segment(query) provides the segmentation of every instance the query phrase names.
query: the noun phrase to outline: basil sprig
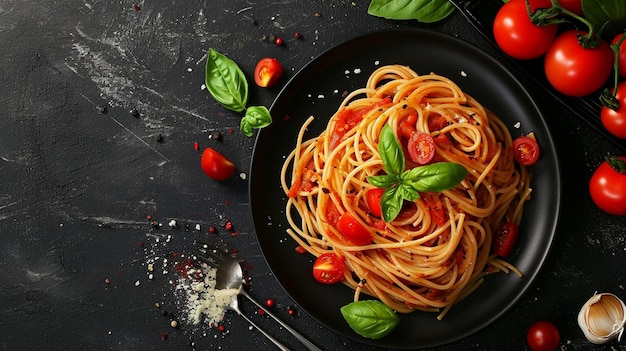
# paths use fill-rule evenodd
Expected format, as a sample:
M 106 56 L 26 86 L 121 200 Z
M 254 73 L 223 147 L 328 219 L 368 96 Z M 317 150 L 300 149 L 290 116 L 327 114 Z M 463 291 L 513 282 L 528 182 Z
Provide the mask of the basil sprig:
M 269 110 L 263 106 L 255 106 L 247 107 L 248 99 L 248 90 L 249 86 L 246 78 L 243 72 L 236 63 L 224 55 L 211 48 L 208 52 L 205 70 L 205 84 L 207 89 L 214 99 L 224 107 L 235 112 L 241 112 L 245 110 L 245 114 L 242 118 L 240 125 L 240 129 L 243 134 L 249 137 L 253 135 L 253 129 L 263 128 L 271 124 L 272 120 Z
M 340 308 L 340 310 L 344 318 L 352 329 L 358 334 L 366 338 L 377 339 L 381 338 L 389 334 L 399 323 L 399 318 L 392 309 L 380 301 L 376 300 L 364 300 L 350 303 Z
M 388 19 L 401 20 L 415 19 L 424 23 L 431 23 L 436 22 L 445 18 L 453 12 L 455 8 L 449 1 L 445 0 L 372 0 L 368 9 L 368 14 Z
M 381 201 L 382 215 L 385 222 L 390 222 L 395 219 L 402 209 L 403 201 L 414 201 L 420 198 L 419 192 L 439 192 L 452 188 L 461 182 L 468 174 L 467 170 L 461 165 L 449 162 L 442 162 L 413 168 L 405 171 L 405 158 L 401 147 L 393 131 L 389 125 L 385 125 L 382 129 L 379 138 L 378 150 L 385 170 L 387 174 L 367 177 L 367 181 L 374 186 L 385 189 Z

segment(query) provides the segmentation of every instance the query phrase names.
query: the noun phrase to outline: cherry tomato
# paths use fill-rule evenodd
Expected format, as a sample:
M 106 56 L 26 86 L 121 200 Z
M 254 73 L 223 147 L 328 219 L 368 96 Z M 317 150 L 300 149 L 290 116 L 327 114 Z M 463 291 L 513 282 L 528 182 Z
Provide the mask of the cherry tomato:
M 275 58 L 262 58 L 257 64 L 254 73 L 254 80 L 257 85 L 261 87 L 273 87 L 279 81 L 283 74 L 283 68 L 279 61 Z
M 556 326 L 552 323 L 548 321 L 539 321 L 530 326 L 529 330 L 527 332 L 527 343 L 533 351 L 554 351 L 559 347 L 560 341 L 560 334 Z
M 528 136 L 520 136 L 514 140 L 512 144 L 512 148 L 515 160 L 521 165 L 525 166 L 529 166 L 534 164 L 538 159 L 540 155 L 540 149 L 535 139 Z
M 578 97 L 588 95 L 602 87 L 612 71 L 613 53 L 608 43 L 601 39 L 597 47 L 589 49 L 583 48 L 578 41 L 578 31 L 569 29 L 558 36 L 546 54 L 544 64 L 544 68 L 547 79 L 554 88 L 565 95 Z
M 620 105 L 618 110 L 614 110 L 604 105 L 601 110 L 601 121 L 604 127 L 613 135 L 619 138 L 626 139 L 626 82 L 622 82 L 618 84 L 616 98 Z
M 346 212 L 340 216 L 338 224 L 338 229 L 341 234 L 353 244 L 358 246 L 370 244 L 372 241 L 372 236 L 369 230 L 366 228 L 351 215 L 347 212 Z
M 590 194 L 593 201 L 598 207 L 609 214 L 618 215 L 626 215 L 626 157 L 621 156 L 619 157 L 610 157 L 599 166 L 594 172 L 591 177 L 589 187 Z
M 380 188 L 376 188 L 367 191 L 366 196 L 366 201 L 369 208 L 371 214 L 381 219 L 382 215 L 381 199 L 384 193 L 384 189 Z
M 581 0 L 558 0 L 559 5 L 563 8 L 572 12 L 578 15 L 583 15 L 583 11 L 582 2 Z
M 235 170 L 235 165 L 228 159 L 213 148 L 207 147 L 203 152 L 201 158 L 201 167 L 205 174 L 211 178 L 215 180 L 224 180 L 232 176 Z
M 618 72 L 621 77 L 626 78 L 626 40 L 624 40 L 620 45 L 619 50 L 618 61 L 619 69 L 618 67 Z M 615 36 L 611 43 L 612 45 L 616 45 L 617 43 L 621 38 L 624 33 L 620 33 Z
M 313 277 L 319 282 L 325 284 L 334 284 L 344 279 L 345 263 L 342 258 L 333 253 L 326 253 L 317 257 L 313 265 Z
M 494 253 L 502 257 L 508 257 L 512 253 L 518 238 L 519 231 L 518 226 L 514 223 L 509 222 L 505 222 L 500 225 L 495 232 L 492 245 Z
M 511 0 L 500 8 L 494 20 L 493 29 L 494 37 L 499 47 L 507 54 L 512 57 L 525 60 L 536 58 L 544 54 L 548 49 L 556 36 L 557 30 L 557 25 L 538 26 L 532 23 L 527 10 L 525 0 Z M 539 8 L 551 8 L 551 0 L 530 0 L 531 12 Z
M 420 165 L 428 164 L 433 158 L 435 153 L 435 144 L 433 139 L 428 133 L 422 132 L 417 132 L 412 134 L 408 141 L 407 147 L 409 155 L 412 161 Z

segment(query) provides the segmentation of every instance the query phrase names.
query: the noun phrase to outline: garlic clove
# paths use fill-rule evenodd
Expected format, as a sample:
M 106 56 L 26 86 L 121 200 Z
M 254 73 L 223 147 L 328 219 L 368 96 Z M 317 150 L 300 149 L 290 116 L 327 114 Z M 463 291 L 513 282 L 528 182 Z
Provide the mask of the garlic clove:
M 595 293 L 582 307 L 578 315 L 578 323 L 586 338 L 591 342 L 595 344 L 603 344 L 617 337 L 621 337 L 626 323 L 626 306 L 623 301 L 613 294 L 607 293 Z

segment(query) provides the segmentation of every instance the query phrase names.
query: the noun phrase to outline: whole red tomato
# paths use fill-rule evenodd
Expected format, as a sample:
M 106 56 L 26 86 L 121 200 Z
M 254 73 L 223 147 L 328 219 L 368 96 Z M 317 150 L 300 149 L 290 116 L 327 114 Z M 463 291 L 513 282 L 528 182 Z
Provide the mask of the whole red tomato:
M 581 0 L 558 0 L 559 5 L 565 9 L 566 9 L 578 15 L 583 15 L 583 11 L 582 2 Z
M 578 97 L 588 95 L 601 88 L 611 73 L 613 61 L 613 52 L 608 44 L 602 39 L 597 47 L 588 49 L 583 47 L 578 40 L 578 32 L 574 30 L 569 30 L 559 34 L 545 56 L 544 67 L 546 76 L 551 85 L 560 92 L 566 95 Z
M 203 152 L 201 158 L 201 167 L 205 174 L 211 178 L 215 180 L 224 180 L 232 176 L 235 170 L 235 165 L 228 159 L 213 148 L 207 147 Z
M 622 139 L 626 139 L 626 82 L 622 82 L 618 84 L 617 89 L 616 98 L 619 103 L 619 110 L 614 110 L 606 106 L 603 106 L 600 113 L 603 126 L 613 135 Z
M 275 85 L 279 81 L 282 76 L 284 71 L 282 66 L 279 61 L 275 58 L 262 58 L 257 64 L 255 68 L 254 75 L 254 79 L 255 83 L 261 87 L 271 87 Z
M 626 78 L 626 40 L 624 40 L 620 45 L 619 49 L 618 62 L 619 67 L 618 71 L 620 76 L 624 78 Z M 616 45 L 617 43 L 621 38 L 624 34 L 625 33 L 621 33 L 617 35 L 616 35 L 612 41 L 611 43 L 612 45 Z
M 542 55 L 547 51 L 555 37 L 557 32 L 557 25 L 537 26 L 530 20 L 526 6 L 525 0 L 511 0 L 500 8 L 494 20 L 493 31 L 495 40 L 501 49 L 508 55 L 515 58 L 524 60 L 536 58 Z M 531 11 L 535 11 L 538 8 L 551 8 L 551 0 L 530 0 Z
M 548 321 L 540 321 L 532 324 L 527 333 L 527 340 L 528 344 L 533 351 L 554 351 L 559 347 L 560 341 L 560 334 L 556 326 L 552 323 Z
M 594 172 L 590 180 L 589 187 L 590 194 L 593 201 L 598 207 L 609 214 L 618 215 L 626 215 L 626 157 L 621 156 L 619 157 L 610 157 L 599 166 Z

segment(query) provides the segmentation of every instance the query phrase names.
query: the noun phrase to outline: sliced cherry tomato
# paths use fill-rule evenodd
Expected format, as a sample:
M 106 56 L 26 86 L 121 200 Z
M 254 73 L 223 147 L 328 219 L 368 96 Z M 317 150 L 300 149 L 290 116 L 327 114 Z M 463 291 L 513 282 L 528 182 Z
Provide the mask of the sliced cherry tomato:
M 626 82 L 622 82 L 618 84 L 616 98 L 619 103 L 619 107 L 618 110 L 614 110 L 604 105 L 601 110 L 601 121 L 604 127 L 613 135 L 622 139 L 626 139 Z M 626 46 L 625 48 L 625 62 L 626 60 Z M 626 61 L 625 64 L 625 70 L 626 68 Z M 620 68 L 622 67 L 620 63 Z
M 371 214 L 381 219 L 382 215 L 381 199 L 383 195 L 385 190 L 381 188 L 376 188 L 367 191 L 366 196 L 366 201 L 369 208 Z
M 608 44 L 601 38 L 598 47 L 586 49 L 578 41 L 579 32 L 575 30 L 569 30 L 560 34 L 555 40 L 545 56 L 544 68 L 547 79 L 554 88 L 565 95 L 578 97 L 588 95 L 600 89 L 607 80 L 613 68 L 613 52 Z M 583 31 L 579 35 L 586 35 Z
M 595 170 L 590 179 L 589 189 L 591 197 L 595 204 L 601 209 L 609 214 L 618 215 L 626 215 L 626 157 L 621 156 L 619 157 L 610 157 L 605 161 Z
M 557 25 L 538 26 L 532 23 L 527 10 L 525 0 L 511 0 L 500 8 L 494 20 L 493 31 L 495 40 L 500 48 L 507 54 L 512 57 L 525 60 L 536 58 L 542 55 L 547 51 L 555 37 L 557 32 Z M 551 7 L 551 0 L 530 0 L 531 12 L 539 8 L 547 8 Z
M 530 326 L 526 336 L 529 347 L 534 351 L 553 351 L 558 349 L 560 342 L 560 334 L 557 327 L 552 323 L 548 321 L 539 321 Z
M 525 166 L 529 166 L 534 164 L 538 159 L 540 155 L 540 149 L 538 144 L 535 139 L 527 136 L 521 136 L 513 141 L 512 148 L 515 160 L 521 165 Z
M 203 152 L 201 158 L 201 167 L 205 174 L 211 178 L 215 180 L 224 180 L 231 177 L 235 170 L 235 165 L 229 160 L 224 156 L 213 148 L 207 147 Z
M 435 153 L 435 144 L 433 139 L 428 133 L 422 132 L 417 132 L 412 135 L 408 141 L 407 147 L 409 155 L 412 161 L 420 165 L 428 164 L 433 158 Z
M 254 75 L 254 80 L 257 85 L 261 87 L 273 87 L 279 81 L 282 76 L 284 72 L 283 68 L 279 61 L 275 58 L 263 58 L 259 60 L 255 68 Z
M 344 259 L 333 253 L 326 253 L 317 257 L 313 265 L 313 274 L 315 279 L 319 282 L 325 284 L 333 284 L 339 282 L 344 279 L 345 264 Z
M 618 71 L 619 75 L 623 78 L 626 78 L 626 40 L 624 40 L 620 45 L 619 49 L 618 62 Z M 612 45 L 616 45 L 621 38 L 624 34 L 625 33 L 620 33 L 615 36 L 611 43 Z
M 508 257 L 512 253 L 518 238 L 518 227 L 515 223 L 507 222 L 503 223 L 499 226 L 494 234 L 492 245 L 494 253 L 504 258 Z
M 366 228 L 351 215 L 347 212 L 345 212 L 339 217 L 338 228 L 339 232 L 348 240 L 353 244 L 358 246 L 370 244 L 372 241 L 372 235 L 368 229 Z

